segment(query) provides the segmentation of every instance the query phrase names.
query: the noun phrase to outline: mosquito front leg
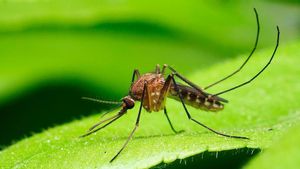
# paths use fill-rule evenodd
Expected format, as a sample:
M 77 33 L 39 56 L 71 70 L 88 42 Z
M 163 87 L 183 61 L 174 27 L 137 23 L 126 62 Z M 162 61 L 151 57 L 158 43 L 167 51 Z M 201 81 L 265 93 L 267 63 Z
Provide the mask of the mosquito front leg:
M 135 80 L 135 76 L 136 77 L 139 79 L 140 78 L 140 74 L 138 69 L 134 69 L 132 76 L 132 78 L 131 82 L 130 87 L 131 88 Z M 129 91 L 128 96 L 130 94 L 130 90 L 129 88 Z
M 135 79 L 135 77 L 140 78 L 140 74 L 138 69 L 134 69 L 133 75 L 132 76 L 131 85 L 132 85 Z
M 171 75 L 172 79 L 172 80 L 174 84 L 175 89 L 178 94 L 185 111 L 189 119 L 205 128 L 215 133 L 216 134 L 227 137 L 234 138 L 245 139 L 249 139 L 249 138 L 241 136 L 228 135 L 215 130 L 194 119 L 190 114 L 186 107 L 185 102 L 184 104 L 184 100 L 180 92 L 179 93 L 179 89 L 175 80 L 173 74 Z
M 138 114 L 134 129 L 132 131 L 126 141 L 122 147 L 118 152 L 110 161 L 110 163 L 114 161 L 123 150 L 127 145 L 130 140 L 133 136 L 134 133 L 139 125 L 140 117 L 143 105 L 143 103 L 145 95 L 147 88 L 147 82 L 144 82 L 144 86 L 142 95 L 141 99 L 141 103 L 140 105 Z

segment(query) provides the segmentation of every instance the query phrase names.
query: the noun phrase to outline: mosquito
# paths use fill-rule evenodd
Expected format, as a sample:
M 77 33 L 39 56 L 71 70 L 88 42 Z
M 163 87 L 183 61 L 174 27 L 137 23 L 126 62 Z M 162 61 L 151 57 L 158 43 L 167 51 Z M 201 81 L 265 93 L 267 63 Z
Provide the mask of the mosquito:
M 141 75 L 136 68 L 133 72 L 131 85 L 127 96 L 123 97 L 121 102 L 98 100 L 93 98 L 83 97 L 83 99 L 104 103 L 117 104 L 121 107 L 121 110 L 116 114 L 97 123 L 90 128 L 87 133 L 80 137 L 85 137 L 102 129 L 114 122 L 127 113 L 127 110 L 132 109 L 135 105 L 136 100 L 141 102 L 139 108 L 137 118 L 135 124 L 135 126 L 128 137 L 126 141 L 121 148 L 109 162 L 113 162 L 125 148 L 133 136 L 139 125 L 142 109 L 143 108 L 148 112 L 157 112 L 163 110 L 170 127 L 174 133 L 179 133 L 173 126 L 167 112 L 166 103 L 167 98 L 171 98 L 181 102 L 182 105 L 189 120 L 196 123 L 201 126 L 218 135 L 231 138 L 242 139 L 249 139 L 248 137 L 225 134 L 209 127 L 192 117 L 187 108 L 186 104 L 205 111 L 209 111 L 216 112 L 224 109 L 224 104 L 229 102 L 220 96 L 221 95 L 246 85 L 248 84 L 260 75 L 269 65 L 273 59 L 279 45 L 280 30 L 277 25 L 277 39 L 275 48 L 268 62 L 257 74 L 247 81 L 226 90 L 213 94 L 206 92 L 205 90 L 214 86 L 236 74 L 244 67 L 251 57 L 256 49 L 258 43 L 260 28 L 258 13 L 254 7 L 254 11 L 256 18 L 257 28 L 256 39 L 251 53 L 239 68 L 225 77 L 203 88 L 201 88 L 186 78 L 169 65 L 164 64 L 162 68 L 158 65 L 156 67 L 154 72 L 148 73 Z M 165 72 L 168 69 L 171 73 L 165 78 Z M 176 81 L 177 78 L 185 83 L 181 84 Z M 96 128 L 101 125 L 102 127 Z

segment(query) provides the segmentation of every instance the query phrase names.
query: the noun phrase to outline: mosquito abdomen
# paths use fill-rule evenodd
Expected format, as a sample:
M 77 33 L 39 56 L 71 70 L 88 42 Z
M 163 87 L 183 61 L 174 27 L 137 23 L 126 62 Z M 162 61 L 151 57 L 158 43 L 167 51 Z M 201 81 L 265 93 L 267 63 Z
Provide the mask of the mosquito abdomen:
M 207 111 L 218 111 L 223 109 L 224 107 L 224 105 L 218 100 L 216 98 L 210 97 L 205 94 L 198 91 L 191 87 L 182 85 L 178 85 L 178 88 L 181 95 L 185 103 L 195 108 L 201 109 Z M 179 95 L 175 89 L 175 87 L 171 87 L 168 97 L 172 98 L 176 100 L 180 101 Z

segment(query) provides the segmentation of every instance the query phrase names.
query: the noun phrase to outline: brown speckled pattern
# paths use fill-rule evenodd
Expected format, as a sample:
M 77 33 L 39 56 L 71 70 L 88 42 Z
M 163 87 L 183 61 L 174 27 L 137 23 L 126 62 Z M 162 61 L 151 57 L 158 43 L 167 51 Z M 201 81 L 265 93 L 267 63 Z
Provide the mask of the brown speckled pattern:
M 156 112 L 161 110 L 164 108 L 165 100 L 159 101 L 159 98 L 162 93 L 162 89 L 164 85 L 165 80 L 162 74 L 150 73 L 146 73 L 134 82 L 131 88 L 131 94 L 130 92 L 131 97 L 135 100 L 141 100 L 142 95 L 143 91 L 144 83 L 147 82 L 147 90 L 145 94 L 144 102 L 143 103 L 143 107 L 149 112 L 155 111 Z M 201 109 L 207 111 L 211 111 L 215 112 L 223 109 L 224 105 L 222 104 L 218 98 L 202 93 L 195 89 L 191 87 L 183 85 L 178 85 L 181 94 L 183 98 L 185 103 L 196 108 Z M 179 96 L 175 89 L 172 83 L 169 92 L 167 92 L 165 97 L 169 97 L 174 99 L 180 101 Z

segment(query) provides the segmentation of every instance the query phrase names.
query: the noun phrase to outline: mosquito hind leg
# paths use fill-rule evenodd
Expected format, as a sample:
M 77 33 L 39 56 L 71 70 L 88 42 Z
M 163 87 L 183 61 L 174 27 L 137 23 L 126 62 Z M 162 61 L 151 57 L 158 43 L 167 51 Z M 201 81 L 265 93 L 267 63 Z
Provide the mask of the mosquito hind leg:
M 207 97 L 210 95 L 207 93 L 197 85 L 192 82 L 180 74 L 173 68 L 167 65 L 166 65 L 172 72 L 173 80 L 175 75 L 177 77 L 193 88 L 202 94 L 206 97 Z M 219 97 L 218 98 L 219 100 L 226 103 L 229 101 L 223 98 Z
M 202 90 L 204 89 L 202 89 L 197 85 L 192 82 L 186 78 L 184 77 L 175 70 L 175 69 L 168 65 L 165 66 L 170 69 L 172 72 L 171 76 L 172 76 L 173 81 L 174 79 L 174 75 L 189 85 L 198 91 L 204 94 L 205 95 L 207 94 Z
M 250 79 L 247 81 L 233 87 L 228 89 L 215 94 L 213 95 L 216 96 L 217 96 L 231 91 L 246 85 L 250 83 L 255 79 L 269 66 L 273 59 L 275 55 L 279 45 L 280 33 L 279 27 L 278 26 L 276 27 L 277 31 L 277 36 L 276 45 L 270 58 L 266 65 L 256 74 Z
M 209 127 L 198 121 L 192 117 L 187 109 L 182 96 L 180 92 L 179 93 L 179 89 L 176 82 L 174 78 L 174 76 L 172 73 L 171 78 L 172 76 L 172 80 L 174 84 L 175 89 L 177 92 L 179 96 L 181 102 L 187 115 L 189 119 L 201 126 L 205 128 L 218 135 L 231 138 L 245 139 L 249 139 L 249 138 L 242 136 L 237 136 L 225 134 L 215 130 Z
M 230 74 L 219 80 L 203 88 L 205 89 L 205 90 L 214 86 L 226 80 L 234 75 L 240 71 L 246 64 L 250 59 L 255 51 L 256 50 L 259 38 L 260 31 L 260 27 L 258 14 L 255 8 L 254 7 L 255 18 L 256 16 L 257 30 L 256 37 L 253 49 L 252 50 L 246 59 L 242 64 L 240 67 Z

